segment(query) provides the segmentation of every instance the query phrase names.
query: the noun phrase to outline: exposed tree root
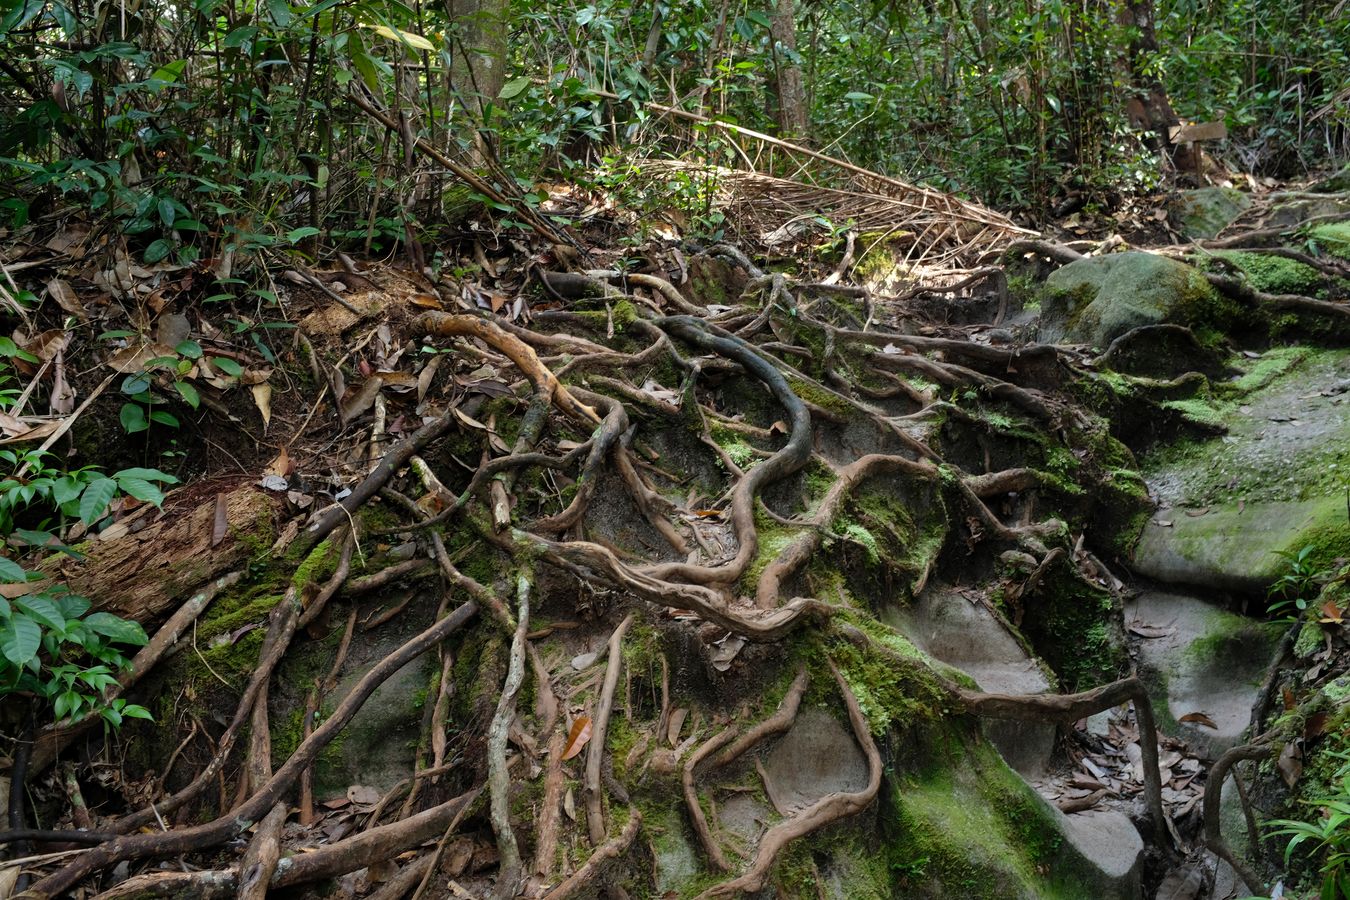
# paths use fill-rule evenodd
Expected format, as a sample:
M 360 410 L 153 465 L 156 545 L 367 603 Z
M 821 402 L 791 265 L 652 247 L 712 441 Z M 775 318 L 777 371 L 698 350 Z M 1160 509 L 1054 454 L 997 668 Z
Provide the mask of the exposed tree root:
M 544 900 L 563 900 L 575 896 L 597 878 L 604 863 L 621 855 L 631 845 L 641 826 L 641 815 L 635 807 L 630 807 L 628 822 L 619 834 L 597 847 L 585 863 L 572 875 L 544 896 Z
M 508 731 L 516 713 L 516 696 L 524 679 L 525 661 L 525 635 L 528 630 L 530 579 L 522 573 L 517 579 L 517 623 L 510 648 L 508 672 L 488 734 L 488 779 L 491 823 L 496 834 L 499 856 L 498 895 L 506 898 L 514 895 L 519 882 L 522 865 L 519 848 L 510 820 L 508 804 L 509 778 L 506 756 Z
M 1205 842 L 1209 849 L 1230 865 L 1254 894 L 1264 894 L 1267 889 L 1264 881 L 1247 862 L 1231 850 L 1222 834 L 1220 815 L 1222 789 L 1231 769 L 1238 763 L 1245 760 L 1261 760 L 1269 757 L 1279 748 L 1272 735 L 1268 733 L 1257 738 L 1251 742 L 1228 750 L 1211 766 L 1208 774 L 1202 804 Z
M 695 781 L 695 769 L 701 762 L 735 738 L 738 730 L 734 725 L 719 732 L 705 742 L 686 760 L 682 772 L 681 783 L 687 811 L 697 837 L 712 867 L 721 872 L 731 872 L 731 867 L 709 826 L 698 796 Z
M 851 690 L 832 663 L 831 668 L 846 705 L 853 731 L 867 759 L 869 777 L 865 789 L 855 793 L 835 793 L 827 795 L 810 806 L 771 828 L 761 838 L 756 854 L 747 871 L 739 877 L 717 885 L 699 895 L 699 899 L 734 896 L 756 892 L 762 889 L 773 865 L 782 849 L 793 840 L 839 820 L 860 812 L 872 802 L 880 788 L 883 765 L 880 753 L 873 740 L 867 723 Z
M 619 675 L 623 665 L 622 652 L 622 640 L 633 620 L 631 613 L 616 627 L 608 642 L 608 661 L 602 689 L 595 713 L 592 717 L 592 737 L 587 749 L 584 778 L 588 832 L 593 846 L 600 846 L 607 831 L 604 819 L 601 788 L 601 766 L 604 758 L 607 732 Z

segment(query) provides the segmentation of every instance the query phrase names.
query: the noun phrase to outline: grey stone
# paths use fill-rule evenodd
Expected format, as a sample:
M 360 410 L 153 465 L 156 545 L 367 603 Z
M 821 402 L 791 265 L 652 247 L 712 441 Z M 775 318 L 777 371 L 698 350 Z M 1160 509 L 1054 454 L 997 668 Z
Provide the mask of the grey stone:
M 826 710 L 818 708 L 808 708 L 800 711 L 794 724 L 768 755 L 765 761 L 766 781 L 774 805 L 785 814 L 805 807 L 832 793 L 861 791 L 868 784 L 868 769 L 865 757 L 851 732 Z
M 1169 631 L 1164 636 L 1139 640 L 1140 667 L 1154 694 L 1165 697 L 1168 715 L 1161 725 L 1205 755 L 1216 756 L 1241 742 L 1266 669 L 1282 631 L 1279 625 L 1255 621 L 1223 610 L 1190 595 L 1146 590 L 1126 606 L 1127 621 Z M 1216 727 L 1179 720 L 1190 713 L 1203 713 Z
M 1181 233 L 1191 240 L 1201 240 L 1213 238 L 1253 204 L 1249 196 L 1232 188 L 1206 187 L 1180 192 L 1169 205 L 1171 217 Z
M 1201 272 L 1181 262 L 1149 253 L 1133 251 L 1078 260 L 1057 270 L 1046 281 L 1047 294 L 1042 306 L 1039 333 L 1041 341 L 1083 343 L 1105 348 L 1114 339 L 1135 328 L 1165 322 L 1186 325 L 1197 324 L 1217 315 L 1218 297 Z
M 1140 896 L 1142 866 L 1143 842 L 1138 832 L 1125 814 L 1115 810 L 1096 809 L 1061 817 L 1064 836 L 1076 851 L 1092 865 L 1098 878 L 1092 896 L 1105 900 L 1134 900 Z
M 970 601 L 957 590 L 935 585 L 906 609 L 892 613 L 893 624 L 924 652 L 968 674 L 986 692 L 1025 695 L 1049 692 L 1051 686 L 1043 671 L 1006 627 L 981 603 Z M 1013 769 L 1031 779 L 1044 773 L 1054 748 L 1056 729 L 1053 724 L 1012 720 L 988 720 L 983 723 L 986 735 Z
M 740 839 L 748 850 L 756 845 L 767 824 L 774 819 L 773 810 L 748 793 L 738 793 L 727 799 L 718 809 L 718 821 L 724 831 Z

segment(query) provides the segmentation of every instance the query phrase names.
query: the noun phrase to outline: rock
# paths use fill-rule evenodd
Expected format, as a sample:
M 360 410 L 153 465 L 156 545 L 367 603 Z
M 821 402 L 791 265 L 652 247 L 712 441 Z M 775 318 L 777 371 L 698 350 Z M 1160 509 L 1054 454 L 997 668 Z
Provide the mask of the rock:
M 1278 227 L 1291 228 L 1315 217 L 1344 214 L 1350 211 L 1350 197 L 1305 197 L 1299 199 L 1289 200 L 1274 205 L 1265 221 L 1265 227 Z
M 1192 240 L 1201 240 L 1213 238 L 1251 206 L 1252 201 L 1247 195 L 1232 188 L 1207 187 L 1179 192 L 1169 204 L 1169 216 L 1184 236 Z
M 1139 640 L 1140 668 L 1154 696 L 1165 701 L 1166 716 L 1159 716 L 1164 730 L 1187 741 L 1195 751 L 1213 758 L 1239 743 L 1248 725 L 1264 674 L 1283 629 L 1278 624 L 1255 621 L 1226 611 L 1193 596 L 1163 591 L 1143 591 L 1126 607 L 1126 620 L 1151 632 L 1166 630 L 1162 635 Z M 1205 720 L 1181 721 L 1190 714 L 1204 715 Z
M 747 850 L 754 847 L 768 824 L 776 819 L 773 810 L 748 793 L 738 793 L 722 803 L 718 811 L 718 821 L 724 831 L 738 838 Z
M 1070 844 L 1085 860 L 1089 860 L 1097 871 L 1101 893 L 1094 895 L 1104 900 L 1132 900 L 1140 895 L 1141 885 L 1143 842 L 1137 830 L 1124 813 L 1116 810 L 1095 809 L 1062 817 L 1064 834 Z
M 1343 402 L 1343 383 L 1350 372 L 1350 353 L 1340 350 L 1314 353 L 1303 348 L 1276 348 L 1248 364 L 1248 371 L 1230 385 L 1237 397 L 1219 408 L 1190 400 L 1220 420 L 1228 433 L 1223 437 L 1174 447 L 1155 461 L 1145 460 L 1145 477 L 1161 508 L 1151 516 L 1134 551 L 1135 570 L 1155 580 L 1231 590 L 1259 597 L 1287 565 L 1276 552 L 1295 552 L 1313 545 L 1312 565 L 1322 568 L 1339 556 L 1350 555 L 1350 533 L 1345 504 L 1345 448 L 1350 445 L 1350 403 Z
M 1350 260 L 1350 223 L 1339 222 L 1316 226 L 1310 229 L 1309 236 L 1322 250 L 1328 254 L 1344 260 Z
M 1051 691 L 1051 686 L 1045 674 L 1020 643 L 981 603 L 971 601 L 953 588 L 935 587 L 925 593 L 909 607 L 895 614 L 893 624 L 923 651 L 971 676 L 983 691 L 994 693 L 1035 694 Z M 1029 721 L 988 720 L 984 723 L 985 733 L 1011 767 L 1026 777 L 1034 778 L 1044 773 L 1054 748 L 1056 729 L 1054 725 Z
M 1221 299 L 1199 270 L 1175 260 L 1148 253 L 1134 251 L 1078 260 L 1054 272 L 1046 281 L 1047 295 L 1043 303 L 1039 339 L 1048 342 L 1084 343 L 1103 348 L 1133 328 L 1166 322 L 1190 326 L 1223 322 L 1235 308 Z
M 670 891 L 677 891 L 694 881 L 702 874 L 702 868 L 698 854 L 684 826 L 682 811 L 677 807 L 660 812 L 659 816 L 649 816 L 644 825 L 644 831 L 651 835 L 651 847 L 654 855 L 656 890 L 661 896 Z
M 807 708 L 800 711 L 793 726 L 768 755 L 765 761 L 766 784 L 775 807 L 784 814 L 806 807 L 830 793 L 862 791 L 868 783 L 867 762 L 852 733 L 831 714 L 821 708 Z
M 1318 548 L 1317 563 L 1325 563 L 1338 556 L 1350 555 L 1350 528 L 1346 524 L 1346 506 L 1343 496 L 1293 502 L 1222 503 L 1208 506 L 1203 515 L 1193 516 L 1178 508 L 1157 514 L 1148 522 L 1135 549 L 1134 569 L 1155 581 L 1229 590 L 1260 596 L 1288 565 L 1276 552 L 1296 553 L 1309 544 Z

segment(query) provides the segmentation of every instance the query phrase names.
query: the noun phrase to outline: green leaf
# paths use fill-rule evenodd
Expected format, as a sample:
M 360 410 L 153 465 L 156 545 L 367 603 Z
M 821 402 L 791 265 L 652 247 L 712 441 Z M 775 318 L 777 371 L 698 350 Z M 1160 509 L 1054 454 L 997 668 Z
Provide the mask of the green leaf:
M 189 340 L 185 340 L 175 346 L 175 352 L 190 359 L 198 359 L 202 357 L 203 351 L 201 347 L 197 342 Z
M 60 632 L 65 630 L 66 620 L 56 605 L 43 596 L 30 595 L 15 600 L 14 605 L 39 623 Z
M 151 503 L 157 507 L 161 506 L 164 496 L 160 489 L 148 481 L 134 477 L 119 476 L 116 483 L 125 493 L 141 501 Z
M 158 239 L 150 244 L 146 249 L 144 255 L 144 259 L 147 264 L 153 264 L 162 260 L 168 256 L 172 249 L 172 243 L 165 239 Z
M 153 482 L 160 482 L 166 484 L 179 484 L 179 478 L 156 469 L 136 467 L 120 470 L 113 474 L 113 478 L 131 477 Z
M 186 381 L 180 381 L 175 383 L 175 388 L 183 399 L 186 402 L 194 409 L 198 408 L 200 404 L 200 397 L 199 393 L 195 387 Z
M 845 99 L 861 101 L 870 101 L 875 99 L 873 95 L 864 92 L 856 91 L 851 91 L 844 95 Z
M 165 226 L 171 228 L 176 217 L 176 210 L 171 198 L 164 197 L 159 199 L 157 207 L 161 220 Z
M 291 24 L 293 18 L 291 10 L 286 0 L 267 0 L 266 4 L 269 14 L 278 27 L 285 28 Z
M 0 556 L 0 580 L 9 583 L 22 583 L 27 581 L 27 573 L 23 568 L 13 561 L 5 557 Z
M 504 100 L 509 100 L 521 94 L 529 86 L 531 79 L 527 76 L 520 76 L 506 83 L 499 93 L 498 98 Z
M 162 410 L 156 410 L 151 412 L 150 417 L 151 421 L 175 428 L 180 426 L 179 420 L 171 414 Z
M 231 31 L 224 39 L 222 43 L 223 47 L 228 49 L 235 48 L 241 48 L 252 42 L 257 35 L 259 30 L 256 26 L 241 26 Z
M 216 367 L 227 374 L 236 377 L 242 375 L 244 369 L 235 360 L 223 357 L 211 357 L 210 362 Z
M 15 666 L 24 666 L 35 657 L 41 644 L 42 633 L 38 624 L 24 615 L 12 615 L 0 629 L 0 653 Z
M 87 525 L 91 525 L 101 517 L 117 491 L 117 482 L 110 478 L 101 477 L 89 483 L 81 497 L 79 508 L 79 518 Z M 128 408 L 124 405 L 123 412 Z
M 179 59 L 165 65 L 156 70 L 151 76 L 152 79 L 170 83 L 176 82 L 184 70 L 186 65 L 186 59 Z
M 120 421 L 127 434 L 134 434 L 148 429 L 149 425 L 143 408 L 139 404 L 130 402 L 123 405 L 120 412 Z M 89 491 L 86 489 L 86 498 Z
M 20 348 L 11 338 L 5 337 L 0 337 L 0 356 L 12 358 L 17 358 L 32 363 L 39 363 L 38 358 Z
M 145 707 L 134 704 L 128 704 L 120 709 L 120 713 L 126 717 L 136 718 L 153 721 L 153 716 Z
M 320 229 L 310 226 L 304 226 L 293 230 L 287 233 L 286 238 L 289 243 L 296 244 L 308 237 L 320 234 Z
M 96 612 L 82 620 L 87 627 L 117 643 L 141 646 L 148 643 L 148 637 L 140 625 L 133 621 L 124 619 L 107 612 Z
M 74 620 L 85 614 L 91 607 L 90 602 L 83 597 L 72 594 L 62 594 L 53 599 L 62 614 L 67 620 Z

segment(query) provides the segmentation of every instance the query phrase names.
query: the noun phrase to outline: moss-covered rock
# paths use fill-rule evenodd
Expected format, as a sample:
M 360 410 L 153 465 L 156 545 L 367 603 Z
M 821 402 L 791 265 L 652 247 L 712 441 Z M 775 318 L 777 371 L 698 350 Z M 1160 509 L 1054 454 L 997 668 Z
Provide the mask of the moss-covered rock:
M 1230 263 L 1243 272 L 1256 290 L 1273 294 L 1309 294 L 1316 290 L 1321 280 L 1319 272 L 1312 267 L 1298 261 L 1274 255 L 1247 251 L 1226 251 L 1215 251 L 1214 256 Z
M 1350 260 L 1350 223 L 1337 222 L 1317 226 L 1309 230 L 1309 238 L 1318 245 L 1320 249 L 1329 254 L 1340 258 Z
M 1193 240 L 1212 239 L 1251 205 L 1251 198 L 1233 188 L 1207 187 L 1181 192 L 1171 201 L 1169 212 L 1173 221 L 1177 223 L 1182 234 Z
M 1140 251 L 1080 259 L 1056 271 L 1047 281 L 1047 297 L 1041 310 L 1040 339 L 1046 341 L 1066 341 L 1104 347 L 1117 337 L 1137 327 L 1168 322 L 1199 328 L 1223 326 L 1238 318 L 1239 308 L 1218 295 L 1199 270 L 1175 260 Z

